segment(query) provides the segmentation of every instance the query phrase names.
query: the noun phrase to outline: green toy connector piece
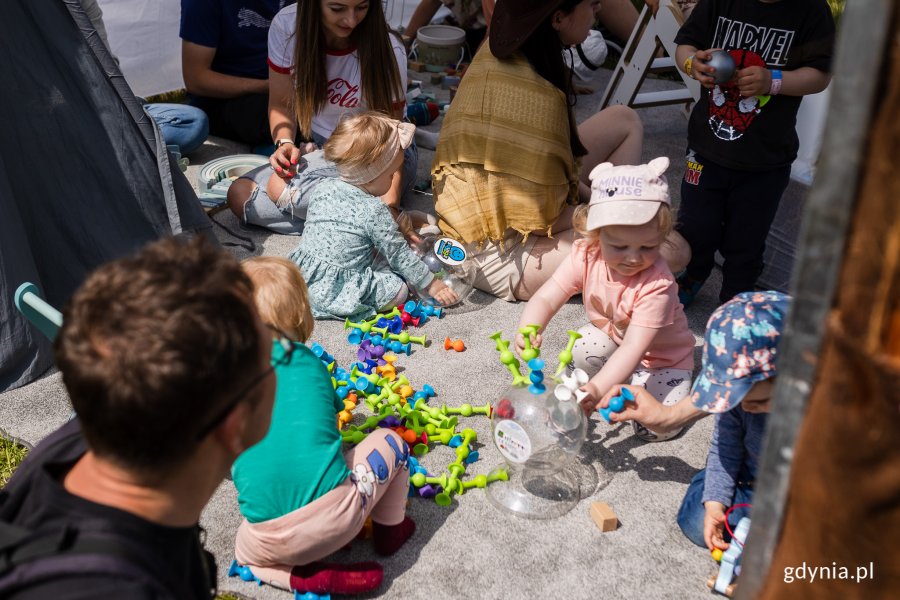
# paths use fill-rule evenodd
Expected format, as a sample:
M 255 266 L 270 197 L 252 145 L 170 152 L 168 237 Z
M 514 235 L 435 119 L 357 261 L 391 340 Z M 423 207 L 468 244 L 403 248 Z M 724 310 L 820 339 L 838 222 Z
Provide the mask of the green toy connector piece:
M 385 338 L 388 334 L 388 329 L 386 326 L 380 328 L 373 325 L 371 327 L 370 325 L 371 332 L 378 334 L 383 338 Z
M 495 468 L 487 477 L 487 485 L 496 481 L 508 481 L 508 473 L 506 469 L 500 468 Z
M 342 442 L 351 444 L 355 445 L 359 443 L 364 440 L 368 435 L 362 431 L 358 429 L 349 429 L 342 431 L 341 430 Z
M 573 330 L 568 330 L 569 340 L 565 349 L 558 354 L 559 363 L 555 373 L 554 374 L 554 379 L 558 378 L 566 368 L 572 362 L 573 358 L 572 351 L 577 340 L 584 336 L 578 332 Z
M 416 336 L 412 336 L 406 331 L 401 331 L 400 333 L 396 334 L 383 335 L 382 337 L 386 337 L 389 339 L 398 341 L 402 344 L 406 344 L 412 342 L 420 345 L 424 347 L 426 343 L 426 335 Z
M 345 322 L 344 327 L 345 330 L 352 328 L 358 329 L 364 333 L 368 333 L 372 328 L 372 324 L 366 321 L 355 323 L 349 321 L 349 318 L 345 318 Z
M 464 417 L 469 417 L 475 414 L 482 414 L 488 416 L 490 415 L 491 407 L 490 403 L 485 404 L 487 405 L 474 407 L 469 404 L 464 404 L 459 407 L 448 407 L 446 404 L 442 405 L 440 409 L 443 414 L 447 414 L 460 415 Z
M 533 324 L 531 325 L 527 325 L 517 330 L 523 335 L 525 347 L 520 354 L 522 358 L 526 363 L 535 358 L 539 357 L 540 353 L 540 349 L 531 345 L 531 337 L 537 335 L 540 331 L 542 327 L 539 325 Z
M 500 353 L 500 361 L 509 370 L 513 377 L 513 385 L 524 385 L 528 383 L 528 379 L 520 373 L 520 363 L 513 353 L 509 349 L 509 342 L 501 339 L 502 332 L 497 331 L 489 337 L 495 341 L 496 350 Z

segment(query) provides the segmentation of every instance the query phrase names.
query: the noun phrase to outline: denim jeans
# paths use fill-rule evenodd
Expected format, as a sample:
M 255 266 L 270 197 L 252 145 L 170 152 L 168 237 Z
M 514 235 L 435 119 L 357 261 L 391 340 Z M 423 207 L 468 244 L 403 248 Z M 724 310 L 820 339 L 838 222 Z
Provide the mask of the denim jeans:
M 706 547 L 704 539 L 704 530 L 705 508 L 701 500 L 704 492 L 706 470 L 702 468 L 693 478 L 683 500 L 677 516 L 677 522 L 686 537 L 699 546 Z M 740 485 L 736 487 L 735 494 L 732 504 L 752 503 L 753 491 L 750 487 Z M 742 517 L 751 515 L 748 507 L 741 507 L 729 513 L 728 518 L 729 525 L 733 531 Z M 731 541 L 727 531 L 724 532 L 726 541 Z
M 184 104 L 145 104 L 144 108 L 147 113 L 158 125 L 166 145 L 175 145 L 179 147 L 180 153 L 184 155 L 192 152 L 201 146 L 208 137 L 209 126 L 206 114 L 198 108 Z

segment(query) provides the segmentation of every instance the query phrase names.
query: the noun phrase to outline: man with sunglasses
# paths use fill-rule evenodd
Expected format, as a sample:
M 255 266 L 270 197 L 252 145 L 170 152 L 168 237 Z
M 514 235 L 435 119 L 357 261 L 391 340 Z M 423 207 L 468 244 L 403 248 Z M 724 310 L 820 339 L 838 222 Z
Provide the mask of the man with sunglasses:
M 90 275 L 64 310 L 64 322 L 55 343 L 57 363 L 77 416 L 35 448 L 0 494 L 0 536 L 8 540 L 16 532 L 22 533 L 11 551 L 0 541 L 0 596 L 7 598 L 210 598 L 215 594 L 216 566 L 201 542 L 200 513 L 240 453 L 263 438 L 269 428 L 276 380 L 270 361 L 272 334 L 261 322 L 252 302 L 252 285 L 234 258 L 200 238 L 187 242 L 169 238 L 149 245 L 136 255 L 107 264 Z

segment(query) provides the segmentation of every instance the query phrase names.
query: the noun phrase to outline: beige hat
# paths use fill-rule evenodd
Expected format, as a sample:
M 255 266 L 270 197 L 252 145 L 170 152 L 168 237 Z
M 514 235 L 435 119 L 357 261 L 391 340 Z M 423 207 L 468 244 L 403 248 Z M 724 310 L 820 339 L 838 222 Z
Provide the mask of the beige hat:
M 615 166 L 611 163 L 603 163 L 596 166 L 590 173 L 591 185 L 591 196 L 586 226 L 590 230 L 612 225 L 642 225 L 654 218 L 658 211 L 661 203 L 670 204 L 667 180 L 663 174 L 669 165 L 669 158 L 659 157 L 644 165 L 629 165 Z
M 384 173 L 399 152 L 403 151 L 411 145 L 416 129 L 415 125 L 410 123 L 392 120 L 395 127 L 394 135 L 386 147 L 384 152 L 367 165 L 363 167 L 356 165 L 342 168 L 341 164 L 337 165 L 341 180 L 357 186 L 371 182 Z

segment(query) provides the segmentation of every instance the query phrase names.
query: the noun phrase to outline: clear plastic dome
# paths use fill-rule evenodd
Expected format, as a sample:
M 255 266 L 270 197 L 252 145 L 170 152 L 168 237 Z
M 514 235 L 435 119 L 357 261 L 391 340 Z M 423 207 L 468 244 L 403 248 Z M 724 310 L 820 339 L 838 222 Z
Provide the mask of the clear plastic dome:
M 465 300 L 472 291 L 475 277 L 475 269 L 461 244 L 452 238 L 436 236 L 432 234 L 423 236 L 422 241 L 413 248 L 415 253 L 419 256 L 436 278 L 442 281 L 460 297 L 456 304 Z
M 506 461 L 509 481 L 497 481 L 487 488 L 488 496 L 492 503 L 502 509 L 524 517 L 540 519 L 558 517 L 569 511 L 581 499 L 583 483 L 581 478 L 586 476 L 577 458 L 585 439 L 587 420 L 575 399 L 561 400 L 554 396 L 552 384 L 543 393 L 533 394 L 526 386 L 512 387 L 506 390 L 495 405 L 492 417 L 493 441 Z

